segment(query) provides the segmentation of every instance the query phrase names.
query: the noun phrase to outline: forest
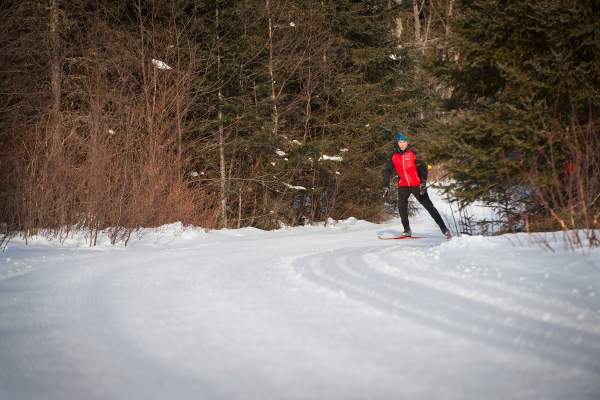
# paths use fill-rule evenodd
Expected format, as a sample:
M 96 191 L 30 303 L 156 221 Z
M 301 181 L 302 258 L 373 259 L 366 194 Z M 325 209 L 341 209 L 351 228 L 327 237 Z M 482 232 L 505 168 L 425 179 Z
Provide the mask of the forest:
M 209 228 L 255 227 L 269 229 L 351 217 L 376 222 L 388 217 L 382 197 L 384 164 L 394 149 L 394 133 L 404 132 L 431 166 L 429 185 L 441 185 L 460 206 L 480 201 L 497 210 L 496 232 L 572 231 L 572 241 L 600 245 L 600 2 L 593 0 L 508 1 L 504 0 L 64 0 L 4 1 L 0 10 L 0 226 L 3 235 L 64 237 L 74 230 L 90 231 L 92 245 L 99 232 L 108 232 L 113 243 L 126 242 L 135 230 L 175 222 Z

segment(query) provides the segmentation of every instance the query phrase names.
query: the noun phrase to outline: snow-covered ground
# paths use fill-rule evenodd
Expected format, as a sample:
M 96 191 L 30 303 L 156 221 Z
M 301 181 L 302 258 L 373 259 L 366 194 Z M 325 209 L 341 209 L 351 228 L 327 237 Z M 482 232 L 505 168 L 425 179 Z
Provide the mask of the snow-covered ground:
M 301 227 L 270 232 L 248 229 L 206 232 L 173 225 L 147 232 L 142 240 L 132 241 L 127 248 L 103 245 L 91 249 L 75 238 L 62 246 L 39 239 L 27 245 L 15 239 L 0 256 L 0 399 L 486 399 L 600 399 L 600 251 L 587 254 L 566 252 L 557 244 L 555 253 L 545 252 L 522 235 L 498 237 L 462 237 L 446 242 L 426 214 L 414 218 L 413 231 L 426 239 L 378 241 L 376 233 L 399 231 L 399 221 L 378 225 L 352 219 L 327 226 Z

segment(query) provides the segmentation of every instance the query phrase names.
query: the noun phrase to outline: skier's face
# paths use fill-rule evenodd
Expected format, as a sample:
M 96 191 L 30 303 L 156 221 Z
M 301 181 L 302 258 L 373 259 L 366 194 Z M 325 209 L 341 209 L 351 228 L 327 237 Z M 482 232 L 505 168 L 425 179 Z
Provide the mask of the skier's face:
M 406 149 L 408 146 L 408 142 L 406 141 L 398 141 L 398 146 L 402 151 L 406 150 Z

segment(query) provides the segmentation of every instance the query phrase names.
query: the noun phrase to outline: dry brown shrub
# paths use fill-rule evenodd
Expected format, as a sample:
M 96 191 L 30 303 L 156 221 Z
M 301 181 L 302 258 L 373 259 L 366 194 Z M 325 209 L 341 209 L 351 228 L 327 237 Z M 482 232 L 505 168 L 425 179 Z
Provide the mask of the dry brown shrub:
M 8 232 L 18 231 L 26 237 L 42 232 L 49 236 L 64 239 L 74 228 L 90 231 L 90 244 L 95 244 L 100 231 L 107 230 L 113 242 L 129 240 L 131 232 L 142 227 L 156 226 L 177 221 L 207 227 L 215 227 L 215 196 L 194 186 L 187 176 L 191 168 L 180 143 L 186 132 L 187 110 L 194 94 L 198 92 L 198 80 L 203 67 L 191 53 L 179 58 L 171 70 L 159 70 L 147 53 L 168 54 L 167 48 L 172 32 L 156 33 L 142 45 L 141 39 L 130 32 L 115 31 L 100 22 L 91 28 L 87 40 L 82 42 L 80 56 L 66 62 L 71 73 L 63 77 L 64 96 L 60 115 L 41 111 L 38 118 L 17 121 L 10 127 L 16 132 L 6 144 L 11 151 L 5 162 L 12 175 L 5 179 L 15 195 L 4 201 L 1 218 Z
M 575 123 L 563 130 L 556 128 L 549 132 L 547 136 L 551 149 L 540 154 L 538 164 L 524 172 L 533 190 L 534 200 L 543 206 L 542 213 L 537 213 L 527 219 L 527 230 L 532 233 L 540 231 L 561 230 L 568 246 L 572 248 L 586 247 L 590 248 L 600 246 L 600 138 L 593 121 L 583 126 Z M 545 247 L 552 248 L 543 235 L 536 235 L 537 240 Z

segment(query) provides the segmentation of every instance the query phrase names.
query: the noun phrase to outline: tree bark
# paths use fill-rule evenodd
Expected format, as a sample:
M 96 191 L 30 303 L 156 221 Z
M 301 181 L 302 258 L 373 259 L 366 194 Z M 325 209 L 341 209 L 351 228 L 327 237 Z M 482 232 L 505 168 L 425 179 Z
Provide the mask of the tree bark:
M 310 64 L 308 68 L 308 73 L 306 87 L 306 96 L 305 117 L 304 130 L 303 143 L 306 143 L 307 139 L 309 135 L 309 126 L 311 114 L 311 104 L 312 96 L 311 83 L 312 85 L 311 78 L 311 69 Z
M 61 94 L 61 59 L 60 36 L 60 12 L 58 0 L 50 0 L 50 17 L 49 36 L 51 49 L 50 70 L 51 89 L 52 93 L 51 114 L 52 125 L 51 126 L 53 150 L 57 150 L 60 143 L 59 133 L 60 131 L 57 126 L 60 112 Z
M 237 228 L 239 229 L 241 228 L 242 212 L 242 199 L 243 201 L 242 194 L 243 192 L 241 186 L 238 193 L 238 215 Z
M 215 22 L 216 28 L 217 63 L 218 85 L 219 85 L 218 92 L 218 120 L 219 142 L 219 148 L 221 195 L 221 220 L 223 228 L 228 226 L 227 215 L 227 188 L 226 167 L 224 145 L 225 147 L 223 120 L 223 98 L 221 86 L 222 85 L 221 78 L 221 65 L 220 46 L 219 42 L 220 38 L 219 33 L 219 11 L 218 4 L 217 2 Z
M 395 34 L 399 41 L 403 40 L 402 39 L 403 29 L 402 17 L 400 16 L 399 15 L 396 19 L 396 27 Z
M 272 110 L 271 114 L 272 120 L 272 133 L 275 137 L 278 132 L 278 117 L 277 98 L 275 86 L 276 83 L 274 78 L 273 57 L 273 30 L 270 5 L 270 0 L 265 0 L 268 24 L 268 48 L 269 52 L 268 67 L 268 72 L 270 80 L 271 86 L 271 94 Z
M 420 16 L 420 9 L 418 0 L 413 0 L 413 8 L 414 26 L 415 44 L 420 46 L 421 42 L 421 24 L 419 14 Z
M 451 31 L 451 21 L 453 17 L 453 12 L 454 0 L 449 0 L 447 14 L 446 22 L 445 23 L 444 46 L 443 56 L 444 60 L 448 58 L 448 52 L 449 38 Z
M 60 36 L 59 19 L 60 13 L 58 4 L 58 0 L 50 0 L 50 32 L 51 54 L 51 77 L 52 99 L 52 111 L 55 116 L 60 110 L 61 77 L 61 66 L 60 43 Z

